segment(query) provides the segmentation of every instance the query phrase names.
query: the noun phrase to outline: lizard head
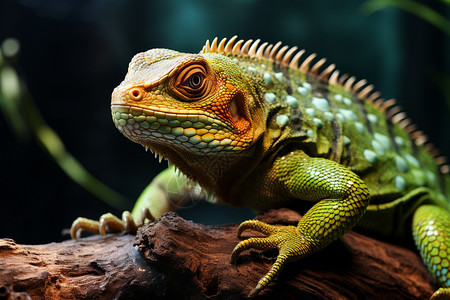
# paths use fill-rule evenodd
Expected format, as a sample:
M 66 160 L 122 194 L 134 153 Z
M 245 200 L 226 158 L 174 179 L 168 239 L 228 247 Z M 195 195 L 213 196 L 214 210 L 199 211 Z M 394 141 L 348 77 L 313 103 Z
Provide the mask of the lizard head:
M 213 161 L 221 165 L 219 172 L 223 172 L 226 167 L 222 161 L 232 161 L 252 146 L 265 129 L 263 110 L 253 87 L 230 57 L 216 53 L 187 54 L 165 49 L 153 49 L 136 55 L 129 64 L 128 72 L 123 82 L 113 91 L 111 105 L 113 119 L 116 126 L 126 137 L 161 155 L 187 175 L 197 180 L 197 174 L 209 170 Z

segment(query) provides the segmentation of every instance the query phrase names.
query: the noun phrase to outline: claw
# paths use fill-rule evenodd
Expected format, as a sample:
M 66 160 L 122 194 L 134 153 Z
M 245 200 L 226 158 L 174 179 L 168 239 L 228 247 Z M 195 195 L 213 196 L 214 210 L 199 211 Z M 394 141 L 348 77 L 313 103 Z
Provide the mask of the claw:
M 262 288 L 259 284 L 248 294 L 249 299 L 250 298 L 251 298 L 257 295 Z
M 125 230 L 125 223 L 114 215 L 110 213 L 106 213 L 100 217 L 100 220 L 99 231 L 102 236 L 106 236 L 106 233 L 120 232 Z
M 70 234 L 72 239 L 78 239 L 80 236 L 82 231 L 89 231 L 95 233 L 99 233 L 99 222 L 85 218 L 79 217 L 73 222 L 71 227 Z
M 251 248 L 259 250 L 263 250 L 276 249 L 278 245 L 278 241 L 274 238 L 268 237 L 266 238 L 250 238 L 246 240 L 244 240 L 238 243 L 234 249 L 231 255 L 230 261 L 231 263 L 235 263 L 240 253 L 246 250 Z
M 430 300 L 440 300 L 449 299 L 450 297 L 450 288 L 446 287 L 448 288 L 440 288 L 436 291 L 433 294 L 430 298 Z
M 99 221 L 96 221 L 85 218 L 80 217 L 76 219 L 73 223 L 71 227 L 70 233 L 72 239 L 78 239 L 83 231 L 91 232 L 96 234 L 100 233 L 103 237 L 108 233 L 115 233 L 123 231 L 128 232 L 136 232 L 139 227 L 141 227 L 146 219 L 153 221 L 155 220 L 147 208 L 142 210 L 141 218 L 136 222 L 130 212 L 126 211 L 122 214 L 122 219 L 120 219 L 114 215 L 110 213 L 105 214 L 100 217 Z
M 125 232 L 132 232 L 137 230 L 138 226 L 134 221 L 129 211 L 125 211 L 124 213 L 123 211 L 122 218 L 123 228 Z
M 272 234 L 278 231 L 280 227 L 278 226 L 270 225 L 260 221 L 256 220 L 249 220 L 241 223 L 238 229 L 237 234 L 239 238 L 242 233 L 242 232 L 248 229 L 252 229 L 254 230 L 262 233 L 268 235 Z
M 151 213 L 149 209 L 147 208 L 142 208 L 141 211 L 141 216 L 140 223 L 141 225 L 145 223 L 145 220 L 150 220 L 148 221 L 154 222 L 156 219 Z
M 249 297 L 253 297 L 255 296 L 266 287 L 270 284 L 272 280 L 276 278 L 278 276 L 282 269 L 288 261 L 292 260 L 294 259 L 287 255 L 284 255 L 280 253 L 276 261 L 272 266 L 268 273 L 261 278 L 258 283 L 256 287 L 249 293 Z
M 256 287 L 250 292 L 249 297 L 255 296 L 262 290 L 269 285 L 272 280 L 277 277 L 286 263 L 300 258 L 311 251 L 311 243 L 301 235 L 295 226 L 279 226 L 271 225 L 255 220 L 250 220 L 241 223 L 238 229 L 238 238 L 245 229 L 252 229 L 267 235 L 267 237 L 256 237 L 241 241 L 237 244 L 232 253 L 230 259 L 230 263 L 235 263 L 240 253 L 251 248 L 259 250 L 270 250 L 278 248 L 279 252 L 275 262 L 272 266 L 268 273 L 263 276 L 259 281 Z

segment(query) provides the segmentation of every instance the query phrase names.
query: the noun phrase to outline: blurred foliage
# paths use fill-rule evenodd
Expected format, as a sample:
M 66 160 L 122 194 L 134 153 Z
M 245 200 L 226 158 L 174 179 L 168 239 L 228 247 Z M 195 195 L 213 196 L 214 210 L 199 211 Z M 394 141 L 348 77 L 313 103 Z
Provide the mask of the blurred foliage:
M 442 15 L 436 11 L 429 7 L 418 2 L 410 0 L 373 0 L 366 2 L 363 6 L 363 10 L 368 13 L 372 13 L 379 10 L 389 7 L 393 7 L 401 9 L 411 13 L 433 25 L 445 33 L 450 36 L 450 20 L 448 20 Z M 443 3 L 450 6 L 450 0 L 439 0 Z
M 71 179 L 109 205 L 117 209 L 124 209 L 128 206 L 126 198 L 116 192 L 101 182 L 90 174 L 71 153 L 67 151 L 61 139 L 55 131 L 47 125 L 35 103 L 29 94 L 25 85 L 19 78 L 18 74 L 8 62 L 16 57 L 19 51 L 20 45 L 16 39 L 11 38 L 3 41 L 0 53 L 0 108 L 5 118 L 6 122 L 21 142 L 26 142 L 30 136 L 34 137 L 46 152 L 61 168 Z
M 433 25 L 447 35 L 450 36 L 450 20 L 443 15 L 429 7 L 418 2 L 410 0 L 370 0 L 363 4 L 362 9 L 368 14 L 370 14 L 385 8 L 392 7 L 404 10 L 416 16 Z M 442 92 L 446 100 L 447 108 L 448 112 L 450 112 L 450 75 L 438 71 L 433 74 L 433 79 L 436 85 Z M 440 0 L 438 1 L 450 7 L 450 0 Z

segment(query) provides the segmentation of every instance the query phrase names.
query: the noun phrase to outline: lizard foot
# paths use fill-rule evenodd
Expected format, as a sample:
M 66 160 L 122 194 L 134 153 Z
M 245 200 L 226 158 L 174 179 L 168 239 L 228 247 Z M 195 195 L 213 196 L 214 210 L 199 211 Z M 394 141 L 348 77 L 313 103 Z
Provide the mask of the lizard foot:
M 98 234 L 99 233 L 104 237 L 107 233 L 126 232 L 136 232 L 137 229 L 143 225 L 146 219 L 153 221 L 155 220 L 151 214 L 148 209 L 143 209 L 140 217 L 137 221 L 132 217 L 131 213 L 127 211 L 123 212 L 121 219 L 110 213 L 103 214 L 98 221 L 93 220 L 81 217 L 77 218 L 72 224 L 70 231 L 71 239 L 78 239 L 83 231 L 86 231 Z
M 237 234 L 240 238 L 241 233 L 247 229 L 252 229 L 267 235 L 267 237 L 257 237 L 244 240 L 238 243 L 231 255 L 231 263 L 235 263 L 240 253 L 251 248 L 259 250 L 265 250 L 278 249 L 279 253 L 269 272 L 260 279 L 256 287 L 250 292 L 249 297 L 252 297 L 256 295 L 267 286 L 268 286 L 271 281 L 278 276 L 281 270 L 285 265 L 288 262 L 296 260 L 311 252 L 311 243 L 301 235 L 296 226 L 279 226 L 271 225 L 255 220 L 249 220 L 240 224 Z

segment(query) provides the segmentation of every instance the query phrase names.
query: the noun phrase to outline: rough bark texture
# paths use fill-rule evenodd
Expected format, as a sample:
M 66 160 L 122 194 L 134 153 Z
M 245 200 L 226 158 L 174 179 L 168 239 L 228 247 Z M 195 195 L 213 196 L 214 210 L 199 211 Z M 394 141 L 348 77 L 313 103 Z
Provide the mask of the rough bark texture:
M 155 298 L 222 299 L 244 298 L 253 289 L 257 282 L 269 269 L 272 263 L 253 252 L 242 252 L 236 266 L 229 263 L 230 253 L 240 240 L 236 236 L 237 224 L 220 226 L 204 226 L 185 220 L 173 213 L 168 213 L 159 220 L 140 229 L 136 237 L 131 235 L 110 236 L 106 238 L 95 236 L 77 241 L 68 241 L 43 245 L 19 245 L 8 239 L 0 240 L 0 299 L 30 299 L 119 299 L 151 299 Z M 430 296 L 434 288 L 431 279 L 417 254 L 409 249 L 375 240 L 351 231 L 325 250 L 286 267 L 280 277 L 258 296 L 262 299 L 271 297 L 313 299 L 424 299 Z M 268 223 L 293 224 L 298 223 L 299 215 L 292 211 L 283 209 L 272 211 L 258 218 Z M 244 232 L 244 237 L 260 235 L 252 231 Z

